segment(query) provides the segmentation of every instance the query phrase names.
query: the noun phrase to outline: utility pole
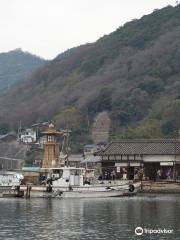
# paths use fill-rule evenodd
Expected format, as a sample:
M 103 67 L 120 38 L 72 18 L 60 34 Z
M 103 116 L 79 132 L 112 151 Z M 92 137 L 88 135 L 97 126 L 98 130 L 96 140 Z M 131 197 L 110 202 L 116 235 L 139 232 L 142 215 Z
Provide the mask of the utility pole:
M 18 141 L 20 141 L 20 139 L 22 131 L 22 127 L 21 120 L 19 121 L 18 132 Z
M 176 162 L 177 148 L 177 142 L 179 138 L 179 132 L 178 131 L 176 132 L 175 130 L 174 139 L 174 159 L 173 174 L 173 178 L 176 182 L 176 174 L 177 176 L 176 171 Z
M 67 124 L 67 129 L 65 130 L 66 132 L 65 131 L 66 137 L 66 152 L 67 156 L 66 161 L 66 165 L 69 166 L 69 138 L 71 131 L 71 129 L 70 131 L 68 126 Z
M 89 112 L 87 107 L 87 122 L 88 130 L 90 125 L 89 116 Z

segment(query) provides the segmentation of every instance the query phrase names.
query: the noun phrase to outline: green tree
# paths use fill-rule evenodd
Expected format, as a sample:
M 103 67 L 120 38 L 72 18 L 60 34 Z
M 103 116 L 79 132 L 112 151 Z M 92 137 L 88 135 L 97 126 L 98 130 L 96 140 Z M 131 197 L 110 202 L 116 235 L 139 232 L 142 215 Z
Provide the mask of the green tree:
M 146 139 L 159 138 L 163 138 L 163 133 L 161 132 L 161 128 L 159 122 L 156 120 L 152 119 L 150 120 L 144 121 L 139 124 L 136 128 L 129 128 L 126 137 L 130 138 L 139 139 Z
M 112 104 L 112 90 L 108 88 L 102 88 L 97 99 L 97 108 L 99 112 L 100 112 L 104 110 L 111 110 Z
M 171 135 L 174 134 L 175 129 L 175 125 L 173 120 L 169 120 L 171 121 L 168 121 L 162 124 L 161 131 L 162 129 L 163 134 L 167 135 Z

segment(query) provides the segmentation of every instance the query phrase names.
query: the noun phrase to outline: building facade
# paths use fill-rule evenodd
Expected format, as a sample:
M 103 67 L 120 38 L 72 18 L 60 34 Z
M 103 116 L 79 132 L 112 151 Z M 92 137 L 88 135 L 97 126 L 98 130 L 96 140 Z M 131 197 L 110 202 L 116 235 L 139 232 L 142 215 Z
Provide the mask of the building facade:
M 107 171 L 111 173 L 113 170 L 116 174 L 116 179 L 122 179 L 124 175 L 128 179 L 133 179 L 138 178 L 138 172 L 143 168 L 143 178 L 149 180 L 156 180 L 157 178 L 164 179 L 171 179 L 180 177 L 180 140 L 166 139 L 159 140 L 124 140 L 112 142 L 108 144 L 106 148 L 95 154 L 101 157 L 102 174 L 104 175 L 107 174 Z
M 33 143 L 36 142 L 37 138 L 36 133 L 37 132 L 31 129 L 26 129 L 24 133 L 22 133 L 20 137 L 20 141 L 27 144 L 29 143 Z

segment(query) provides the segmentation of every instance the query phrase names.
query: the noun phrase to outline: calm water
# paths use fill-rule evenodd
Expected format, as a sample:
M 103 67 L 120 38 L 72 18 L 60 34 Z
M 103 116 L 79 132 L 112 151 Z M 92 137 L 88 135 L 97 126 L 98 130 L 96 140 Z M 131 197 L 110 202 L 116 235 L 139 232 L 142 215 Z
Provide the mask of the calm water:
M 33 199 L 29 200 L 19 199 L 0 199 L 0 239 L 15 239 L 19 240 L 42 239 L 99 239 L 107 240 L 114 239 L 172 239 L 180 239 L 180 195 L 152 195 L 148 196 L 141 196 L 130 198 L 92 199 L 73 199 L 61 200 Z M 138 226 L 154 229 L 161 228 L 173 229 L 175 234 L 163 234 L 155 235 L 145 234 L 141 236 L 136 236 L 134 233 L 134 228 Z

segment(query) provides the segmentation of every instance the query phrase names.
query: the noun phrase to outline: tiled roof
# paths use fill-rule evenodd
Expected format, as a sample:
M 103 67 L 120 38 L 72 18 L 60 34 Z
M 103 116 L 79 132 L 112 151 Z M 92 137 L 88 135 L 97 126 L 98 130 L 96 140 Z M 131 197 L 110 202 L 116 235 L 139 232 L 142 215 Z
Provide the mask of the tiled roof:
M 139 154 L 146 155 L 169 155 L 180 154 L 180 140 L 166 139 L 154 140 L 124 140 L 112 142 L 103 150 L 99 151 L 96 155 L 100 156 L 107 155 L 141 155 Z

